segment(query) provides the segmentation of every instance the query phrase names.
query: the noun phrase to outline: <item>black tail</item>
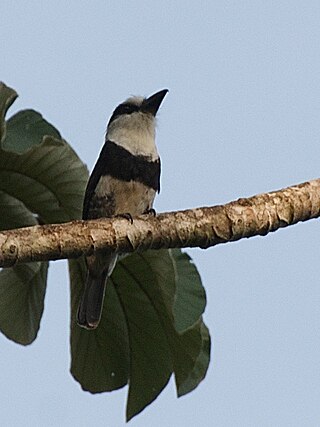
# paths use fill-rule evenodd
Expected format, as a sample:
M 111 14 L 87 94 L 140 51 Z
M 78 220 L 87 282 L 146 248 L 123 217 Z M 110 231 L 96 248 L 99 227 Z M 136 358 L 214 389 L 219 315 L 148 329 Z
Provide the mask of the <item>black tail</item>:
M 104 298 L 106 281 L 107 279 L 107 274 L 103 274 L 97 277 L 91 275 L 88 270 L 86 279 L 85 288 L 79 307 L 77 315 L 77 321 L 79 325 L 87 329 L 94 329 L 98 326 L 101 316 L 102 309 Z

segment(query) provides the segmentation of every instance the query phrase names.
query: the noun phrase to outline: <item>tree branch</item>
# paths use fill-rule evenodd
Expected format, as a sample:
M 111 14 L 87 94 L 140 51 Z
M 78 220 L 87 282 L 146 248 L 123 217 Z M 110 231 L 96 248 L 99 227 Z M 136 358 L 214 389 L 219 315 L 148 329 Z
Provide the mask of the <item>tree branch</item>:
M 205 248 L 219 244 L 259 235 L 265 235 L 280 228 L 320 216 L 320 179 L 318 179 L 278 191 L 238 200 L 225 205 L 199 208 L 160 214 L 155 217 L 146 215 L 135 218 L 132 225 L 127 219 L 118 218 L 83 221 L 73 221 L 68 223 L 30 227 L 0 232 L 0 267 L 8 267 L 20 262 L 51 260 L 66 258 L 75 258 L 83 254 L 90 255 L 96 250 L 108 250 L 120 252 L 126 252 L 141 251 L 149 249 L 195 247 Z

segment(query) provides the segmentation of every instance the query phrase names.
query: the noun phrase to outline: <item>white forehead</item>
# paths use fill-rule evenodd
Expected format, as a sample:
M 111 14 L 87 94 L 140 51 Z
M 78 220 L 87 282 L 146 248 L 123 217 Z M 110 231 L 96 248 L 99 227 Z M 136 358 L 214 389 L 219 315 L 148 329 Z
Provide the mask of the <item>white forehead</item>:
M 132 104 L 137 106 L 141 106 L 141 105 L 145 98 L 141 96 L 132 96 L 130 97 L 123 102 L 126 103 Z

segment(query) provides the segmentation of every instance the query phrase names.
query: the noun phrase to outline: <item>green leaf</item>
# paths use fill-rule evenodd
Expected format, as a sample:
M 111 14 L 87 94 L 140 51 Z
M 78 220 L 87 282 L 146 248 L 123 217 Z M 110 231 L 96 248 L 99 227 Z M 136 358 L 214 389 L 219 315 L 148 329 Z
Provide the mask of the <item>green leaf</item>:
M 0 273 L 0 329 L 8 338 L 20 344 L 25 345 L 30 344 L 36 338 L 40 323 L 43 311 L 47 276 L 48 262 L 37 263 L 21 264 L 9 269 L 3 269 Z
M 65 141 L 56 139 L 52 137 L 45 137 L 41 144 L 33 146 L 28 150 L 21 154 L 10 151 L 0 150 L 0 189 L 24 203 L 29 211 L 38 213 L 44 223 L 58 223 L 81 218 L 83 196 L 88 174 L 85 166 L 72 149 Z
M 184 267 L 188 273 L 196 268 L 192 263 L 190 271 L 187 264 L 192 261 L 180 251 L 159 250 L 146 252 L 141 254 L 135 253 L 120 260 L 111 278 L 108 282 L 101 323 L 96 331 L 85 331 L 75 325 L 75 315 L 85 277 L 85 267 L 71 266 L 73 272 L 71 276 L 72 302 L 71 337 L 72 359 L 71 372 L 84 388 L 92 392 L 107 391 L 129 384 L 127 407 L 127 420 L 140 412 L 156 398 L 168 382 L 172 373 L 175 373 L 178 396 L 180 396 L 194 389 L 204 377 L 208 368 L 210 353 L 210 340 L 208 331 L 201 319 L 200 304 L 184 318 L 184 324 L 189 327 L 180 334 L 175 328 L 174 307 L 177 296 L 177 286 L 181 286 L 179 298 L 188 292 L 181 285 Z M 122 380 L 115 384 L 111 383 L 110 372 L 122 372 L 123 376 L 117 375 Z M 125 337 L 119 346 L 120 337 Z M 195 321 L 197 310 L 200 315 Z M 184 306 L 179 303 L 178 307 Z
M 18 343 L 25 345 L 29 344 L 36 338 L 39 327 L 44 305 L 44 296 L 47 277 L 48 263 L 45 262 L 20 265 L 0 271 L 0 329 L 7 337 Z M 27 210 L 23 203 L 7 194 L 0 191 L 0 230 L 19 228 L 19 227 L 37 224 L 35 216 Z
M 127 384 L 129 373 L 129 343 L 127 326 L 123 311 L 119 299 L 112 283 L 110 281 L 107 286 L 105 300 L 105 310 L 99 326 L 96 330 L 88 331 L 79 327 L 76 323 L 76 315 L 86 275 L 86 267 L 83 259 L 69 260 L 69 266 L 71 286 L 71 372 L 77 381 L 79 381 L 83 389 L 95 393 L 105 391 L 111 391 L 120 388 Z
M 61 136 L 57 129 L 44 119 L 41 114 L 33 110 L 28 109 L 20 111 L 11 117 L 6 123 L 7 129 L 6 138 L 4 139 L 2 147 L 7 150 L 13 151 L 17 153 L 21 153 L 35 145 L 39 145 L 43 141 L 43 137 L 50 136 L 57 139 L 61 139 Z
M 112 276 L 112 281 L 119 296 L 125 313 L 129 333 L 130 353 L 130 376 L 127 406 L 127 420 L 138 414 L 158 396 L 169 380 L 173 369 L 170 347 L 165 329 L 156 309 L 142 285 L 143 282 L 157 293 L 155 283 L 157 279 L 156 272 L 146 264 L 138 254 L 134 254 L 118 262 L 118 267 Z
M 175 329 L 175 324 L 173 314 L 173 307 L 176 299 L 177 293 L 170 290 L 176 286 L 174 282 L 175 275 L 171 271 L 174 267 L 179 270 L 185 265 L 186 257 L 181 255 L 181 250 L 173 251 L 161 250 L 159 251 L 150 251 L 140 254 L 135 254 L 125 259 L 125 268 L 139 285 L 142 292 L 147 296 L 149 303 L 153 306 L 164 332 L 165 332 L 170 350 L 173 369 L 175 374 L 178 394 L 179 396 L 187 392 L 192 390 L 201 382 L 205 375 L 208 367 L 210 355 L 210 342 L 208 346 L 205 345 L 206 338 L 201 332 L 203 323 L 201 319 L 182 334 Z M 207 354 L 207 363 L 201 367 L 196 364 L 203 351 Z M 127 413 L 128 420 L 138 412 L 131 411 L 128 400 Z M 136 395 L 141 399 L 141 393 L 143 396 L 144 391 L 141 387 L 137 391 Z M 152 401 L 145 393 L 145 406 Z M 151 267 L 149 274 L 145 274 L 147 266 Z M 140 371 L 140 375 L 144 376 L 144 371 Z M 159 386 L 158 393 L 163 390 Z M 172 259 L 177 265 L 173 266 Z M 137 383 L 141 384 L 141 377 Z M 130 393 L 131 382 L 129 388 L 129 397 Z M 172 298 L 170 306 L 170 297 Z
M 0 229 L 7 229 L 43 223 L 63 222 L 81 217 L 83 196 L 88 174 L 86 168 L 73 150 L 65 141 L 44 135 L 50 133 L 59 137 L 59 133 L 36 112 L 28 110 L 17 114 L 8 121 L 7 135 L 3 142 L 4 148 L 0 148 Z M 48 263 L 35 263 L 26 265 L 20 265 L 0 272 L 0 329 L 9 338 L 21 344 L 30 344 L 36 337 L 38 331 L 43 310 L 47 277 Z
M 190 359 L 193 360 L 193 367 L 187 372 L 179 372 L 181 366 L 177 358 L 177 364 L 175 370 L 175 378 L 178 397 L 180 397 L 194 390 L 205 377 L 210 361 L 211 342 L 208 327 L 200 320 L 192 328 L 192 329 L 185 332 L 182 337 L 186 351 L 192 352 Z M 199 345 L 199 336 L 201 340 L 200 348 Z M 180 352 L 180 357 L 183 356 L 183 352 Z
M 2 142 L 6 135 L 6 129 L 5 116 L 7 111 L 17 97 L 18 95 L 15 91 L 7 86 L 2 82 L 0 82 L 0 147 Z
M 4 230 L 8 230 L 22 227 L 27 226 L 37 225 L 38 223 L 33 213 L 29 211 L 26 207 L 21 201 L 2 191 L 0 191 L 0 231 Z
M 190 256 L 178 249 L 169 250 L 174 268 L 175 281 L 177 290 L 173 308 L 175 327 L 178 332 L 183 332 L 198 321 L 199 318 L 205 310 L 206 302 L 206 297 L 205 290 L 201 283 L 201 279 L 197 270 Z

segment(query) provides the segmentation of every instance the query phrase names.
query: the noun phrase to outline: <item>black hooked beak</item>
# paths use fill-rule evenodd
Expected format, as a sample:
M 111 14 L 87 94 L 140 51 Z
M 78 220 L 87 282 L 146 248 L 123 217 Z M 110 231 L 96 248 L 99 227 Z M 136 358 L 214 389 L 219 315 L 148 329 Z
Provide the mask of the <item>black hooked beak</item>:
M 168 91 L 168 89 L 164 89 L 156 93 L 148 98 L 144 99 L 141 106 L 141 111 L 145 112 L 150 113 L 154 116 L 156 116 L 156 114 L 164 98 Z

